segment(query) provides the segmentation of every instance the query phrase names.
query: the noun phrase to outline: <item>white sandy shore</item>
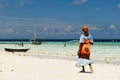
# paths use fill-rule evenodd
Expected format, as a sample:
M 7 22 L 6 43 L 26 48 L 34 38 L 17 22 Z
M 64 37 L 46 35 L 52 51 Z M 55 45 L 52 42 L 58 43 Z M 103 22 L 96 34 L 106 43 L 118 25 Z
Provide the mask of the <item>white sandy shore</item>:
M 11 54 L 6 54 L 0 53 L 0 80 L 120 80 L 120 65 L 106 64 L 101 64 L 95 63 L 93 64 L 94 72 L 95 73 L 91 73 L 89 72 L 89 68 L 90 67 L 86 66 L 86 73 L 80 73 L 81 68 L 76 67 L 75 64 L 76 62 L 71 60 L 59 59 L 40 58 L 39 58 L 27 56 L 22 56 Z

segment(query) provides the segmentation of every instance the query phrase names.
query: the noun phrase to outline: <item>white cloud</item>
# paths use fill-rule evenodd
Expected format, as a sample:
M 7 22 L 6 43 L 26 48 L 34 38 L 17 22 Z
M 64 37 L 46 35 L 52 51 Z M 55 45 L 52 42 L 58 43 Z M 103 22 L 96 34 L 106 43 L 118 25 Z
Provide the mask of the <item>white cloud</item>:
M 46 32 L 48 31 L 48 27 L 44 27 L 43 31 Z
M 97 31 L 103 30 L 103 28 L 99 25 L 93 25 L 89 24 L 91 25 L 88 24 L 90 30 Z
M 77 5 L 82 4 L 88 1 L 89 0 L 74 0 L 73 4 Z
M 25 4 L 25 2 L 20 2 L 19 4 L 20 6 L 24 6 Z
M 71 25 L 67 25 L 67 27 L 65 29 L 66 32 L 70 32 L 72 30 L 72 26 Z
M 97 9 L 95 10 L 99 12 L 101 9 L 102 8 L 95 8 Z
M 120 4 L 118 4 L 117 7 L 120 8 Z
M 11 33 L 15 31 L 12 29 L 0 29 L 0 32 L 3 33 Z
M 17 4 L 17 5 L 22 7 L 28 5 L 32 4 L 32 2 L 25 0 L 20 0 Z
M 24 32 L 29 33 L 33 33 L 33 31 L 31 30 L 27 30 Z
M 114 30 L 116 30 L 116 25 L 113 25 L 113 24 L 109 26 L 109 29 Z
M 64 31 L 60 31 L 55 34 L 64 35 L 65 35 L 65 32 Z
M 103 29 L 99 27 L 98 27 L 90 27 L 90 30 L 94 30 L 97 31 L 95 30 L 99 31 Z

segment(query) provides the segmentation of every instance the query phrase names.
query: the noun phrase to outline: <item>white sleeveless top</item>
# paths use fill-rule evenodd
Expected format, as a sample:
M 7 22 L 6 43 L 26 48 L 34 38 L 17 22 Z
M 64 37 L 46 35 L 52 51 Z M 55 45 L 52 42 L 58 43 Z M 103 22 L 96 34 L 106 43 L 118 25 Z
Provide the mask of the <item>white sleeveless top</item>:
M 83 33 L 80 37 L 79 43 L 80 41 L 80 43 L 84 43 L 85 38 L 86 39 L 89 39 L 91 43 L 94 43 L 93 38 L 90 33 L 88 36 L 85 36 Z

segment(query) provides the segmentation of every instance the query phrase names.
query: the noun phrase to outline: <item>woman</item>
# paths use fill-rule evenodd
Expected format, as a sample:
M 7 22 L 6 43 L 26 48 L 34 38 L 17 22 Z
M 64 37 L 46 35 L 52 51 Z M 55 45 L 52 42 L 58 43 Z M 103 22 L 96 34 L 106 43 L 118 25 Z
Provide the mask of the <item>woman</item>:
M 91 73 L 92 71 L 93 73 L 93 69 L 91 64 L 93 63 L 90 61 L 90 45 L 93 44 L 93 36 L 92 38 L 91 34 L 88 33 L 89 27 L 86 25 L 85 24 L 82 28 L 82 31 L 85 33 L 81 35 L 80 38 L 79 45 L 79 49 L 77 54 L 79 58 L 78 59 L 78 64 L 75 66 L 82 66 L 82 71 L 80 72 L 85 72 L 85 67 L 84 67 L 87 63 L 89 65 Z

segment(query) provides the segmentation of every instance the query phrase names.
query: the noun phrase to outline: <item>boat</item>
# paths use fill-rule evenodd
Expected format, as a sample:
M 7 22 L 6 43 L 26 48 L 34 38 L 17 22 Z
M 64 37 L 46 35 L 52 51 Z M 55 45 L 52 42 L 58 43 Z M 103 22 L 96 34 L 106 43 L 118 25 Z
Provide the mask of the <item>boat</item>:
M 33 45 L 41 45 L 43 43 L 39 41 L 39 39 L 34 38 L 36 39 L 31 40 Z
M 41 45 L 42 43 L 40 40 L 42 39 L 36 38 L 36 33 L 34 29 L 34 37 L 35 38 L 31 39 L 33 45 Z
M 13 48 L 5 48 L 5 51 L 8 52 L 26 52 L 31 49 L 28 48 L 15 48 L 17 49 Z

